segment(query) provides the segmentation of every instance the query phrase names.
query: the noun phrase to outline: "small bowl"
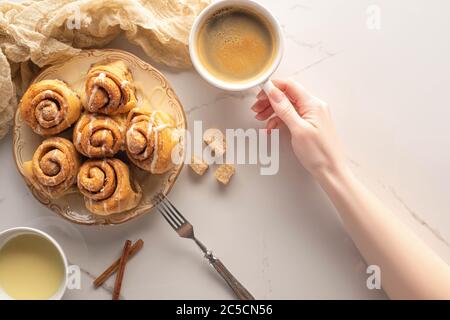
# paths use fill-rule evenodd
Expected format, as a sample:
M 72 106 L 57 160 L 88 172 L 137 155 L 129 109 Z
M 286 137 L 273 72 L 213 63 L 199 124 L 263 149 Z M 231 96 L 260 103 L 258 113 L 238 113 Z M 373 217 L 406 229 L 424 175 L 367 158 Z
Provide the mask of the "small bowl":
M 61 300 L 66 290 L 68 270 L 68 264 L 66 256 L 63 250 L 53 237 L 42 231 L 37 229 L 26 227 L 18 227 L 9 229 L 0 232 L 0 251 L 6 243 L 10 240 L 18 236 L 26 234 L 30 234 L 39 236 L 45 239 L 53 245 L 58 251 L 63 262 L 64 268 L 64 277 L 59 288 L 55 294 L 47 300 Z M 0 300 L 15 300 L 7 294 L 0 288 Z

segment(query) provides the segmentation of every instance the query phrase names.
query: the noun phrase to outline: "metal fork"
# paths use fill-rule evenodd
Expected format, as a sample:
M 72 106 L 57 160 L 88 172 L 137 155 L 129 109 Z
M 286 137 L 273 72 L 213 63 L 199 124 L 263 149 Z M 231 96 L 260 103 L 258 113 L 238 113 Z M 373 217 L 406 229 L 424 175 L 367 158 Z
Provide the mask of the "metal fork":
M 207 249 L 205 245 L 198 240 L 195 236 L 193 226 L 189 222 L 176 208 L 165 195 L 161 194 L 156 195 L 157 209 L 173 229 L 177 232 L 180 237 L 194 240 L 197 245 L 202 251 L 205 257 L 214 268 L 227 283 L 231 288 L 240 300 L 252 300 L 256 299 L 252 295 L 230 272 L 219 259 L 214 256 L 211 251 Z

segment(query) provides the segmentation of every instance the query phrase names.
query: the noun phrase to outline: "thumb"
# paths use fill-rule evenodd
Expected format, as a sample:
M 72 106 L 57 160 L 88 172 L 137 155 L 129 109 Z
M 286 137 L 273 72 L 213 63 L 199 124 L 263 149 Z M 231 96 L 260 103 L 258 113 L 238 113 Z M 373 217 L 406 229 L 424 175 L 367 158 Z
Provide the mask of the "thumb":
M 292 104 L 288 97 L 279 89 L 272 84 L 267 86 L 264 88 L 267 93 L 270 102 L 273 109 L 275 113 L 286 125 L 291 131 L 295 128 L 299 126 L 303 126 L 304 121 L 297 112 L 295 108 Z

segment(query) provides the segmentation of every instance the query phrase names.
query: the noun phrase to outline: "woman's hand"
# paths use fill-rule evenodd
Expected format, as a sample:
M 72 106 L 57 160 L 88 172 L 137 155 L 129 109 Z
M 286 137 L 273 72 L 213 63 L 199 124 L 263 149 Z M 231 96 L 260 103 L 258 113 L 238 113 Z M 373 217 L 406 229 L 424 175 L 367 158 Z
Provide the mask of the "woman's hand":
M 381 283 L 387 294 L 393 299 L 450 299 L 450 267 L 428 247 L 375 197 L 371 192 L 366 189 L 346 167 L 344 158 L 327 105 L 322 101 L 308 92 L 299 84 L 291 80 L 285 81 L 274 81 L 274 85 L 264 90 L 269 92 L 268 98 L 264 92 L 258 93 L 258 100 L 251 109 L 257 113 L 256 118 L 262 121 L 268 120 L 267 127 L 269 131 L 283 123 L 287 125 L 291 133 L 292 143 L 295 154 L 307 170 L 316 178 L 335 206 L 349 234 L 369 265 L 379 266 L 382 276 Z
M 307 91 L 303 86 L 293 80 L 273 80 L 274 87 L 270 89 L 269 96 L 262 90 L 257 96 L 258 101 L 252 106 L 252 110 L 257 113 L 255 118 L 261 121 L 265 121 L 268 119 L 266 127 L 269 133 L 273 129 L 278 127 L 283 123 L 286 125 L 291 133 L 291 140 L 294 152 L 301 163 L 316 178 L 333 173 L 342 169 L 345 165 L 343 153 L 335 131 L 334 125 L 327 104 Z

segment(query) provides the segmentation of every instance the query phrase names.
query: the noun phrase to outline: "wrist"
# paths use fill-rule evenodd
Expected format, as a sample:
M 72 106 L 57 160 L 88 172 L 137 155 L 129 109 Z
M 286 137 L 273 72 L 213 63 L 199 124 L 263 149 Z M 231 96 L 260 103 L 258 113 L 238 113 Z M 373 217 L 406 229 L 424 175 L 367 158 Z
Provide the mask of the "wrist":
M 352 175 L 351 171 L 346 164 L 342 160 L 342 162 L 334 165 L 320 168 L 313 173 L 314 177 L 323 189 L 327 190 L 329 186 L 341 182 L 346 181 L 350 179 Z

